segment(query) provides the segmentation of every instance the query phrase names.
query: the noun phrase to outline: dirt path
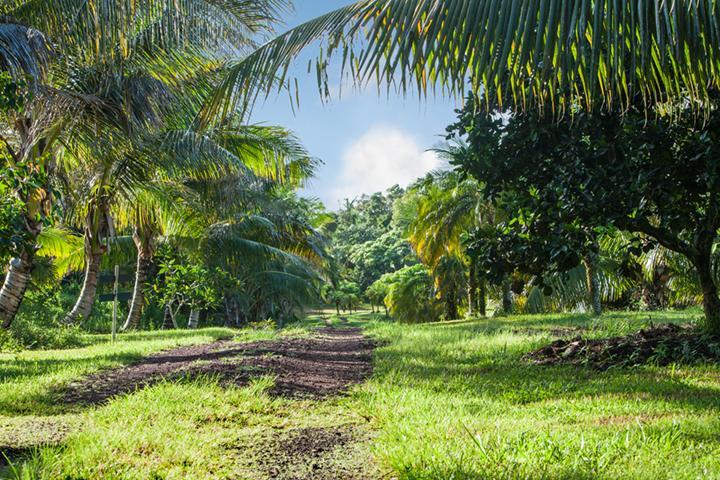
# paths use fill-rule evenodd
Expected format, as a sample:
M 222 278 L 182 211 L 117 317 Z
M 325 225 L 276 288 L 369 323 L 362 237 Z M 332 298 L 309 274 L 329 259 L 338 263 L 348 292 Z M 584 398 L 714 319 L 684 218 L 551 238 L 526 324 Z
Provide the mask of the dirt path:
M 293 398 L 320 398 L 342 392 L 352 385 L 362 382 L 372 373 L 372 358 L 373 342 L 362 334 L 360 328 L 339 328 L 327 327 L 318 330 L 312 338 L 289 338 L 280 340 L 245 343 L 219 341 L 208 344 L 180 347 L 147 357 L 136 363 L 115 369 L 103 371 L 69 385 L 62 398 L 69 403 L 98 404 L 120 394 L 128 393 L 163 380 L 204 375 L 218 376 L 225 384 L 245 385 L 253 377 L 264 375 L 277 375 L 272 393 Z
M 246 385 L 251 378 L 266 375 L 277 376 L 271 394 L 289 398 L 317 400 L 346 391 L 349 387 L 366 379 L 372 372 L 372 352 L 375 346 L 372 340 L 364 336 L 360 328 L 349 328 L 343 325 L 339 328 L 329 326 L 315 330 L 310 337 L 243 343 L 224 340 L 206 344 L 181 347 L 151 355 L 133 364 L 96 373 L 69 385 L 60 395 L 63 401 L 70 404 L 95 405 L 167 379 L 191 378 L 206 374 L 217 377 L 226 385 Z M 298 429 L 283 431 L 268 430 L 268 437 L 253 439 L 260 448 L 260 456 L 246 459 L 247 449 L 238 457 L 238 463 L 252 462 L 251 466 L 259 475 L 274 479 L 359 480 L 374 477 L 363 452 L 369 438 L 366 430 L 350 424 L 326 429 Z M 70 430 L 53 423 L 49 425 L 24 425 L 22 430 L 43 428 L 43 444 L 60 444 Z M 12 441 L 7 445 L 0 445 L 0 452 L 11 458 L 21 456 L 31 451 L 31 446 Z M 0 454 L 0 476 L 4 457 Z M 362 460 L 354 463 L 354 455 Z

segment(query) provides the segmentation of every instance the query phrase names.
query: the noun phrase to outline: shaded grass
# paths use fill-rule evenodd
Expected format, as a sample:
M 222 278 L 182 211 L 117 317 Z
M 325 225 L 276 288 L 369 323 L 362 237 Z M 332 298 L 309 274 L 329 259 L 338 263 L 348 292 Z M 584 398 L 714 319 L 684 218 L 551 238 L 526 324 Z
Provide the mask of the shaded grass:
M 57 402 L 55 393 L 74 380 L 106 368 L 111 368 L 130 363 L 155 352 L 177 346 L 204 343 L 225 338 L 231 338 L 236 334 L 230 329 L 212 328 L 193 331 L 168 331 L 133 333 L 119 336 L 117 343 L 110 343 L 110 335 L 88 335 L 84 341 L 89 342 L 87 347 L 59 350 L 29 351 L 0 355 L 0 419 L 4 416 L 29 415 L 52 415 L 68 411 L 68 406 Z M 267 335 L 264 331 L 258 331 L 257 335 L 263 339 Z

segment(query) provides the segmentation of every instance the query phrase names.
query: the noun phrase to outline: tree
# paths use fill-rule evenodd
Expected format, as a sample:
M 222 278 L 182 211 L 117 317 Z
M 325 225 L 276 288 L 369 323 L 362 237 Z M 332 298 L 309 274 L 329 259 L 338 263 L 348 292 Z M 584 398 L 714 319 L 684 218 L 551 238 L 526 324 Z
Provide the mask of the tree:
M 433 285 L 433 279 L 424 265 L 414 265 L 395 272 L 388 277 L 389 289 L 385 302 L 391 314 L 401 322 L 410 323 L 419 323 L 436 321 L 439 317 L 440 310 L 434 298 Z
M 468 292 L 468 314 L 472 315 L 474 310 L 484 316 L 486 308 L 486 279 L 477 265 L 476 258 L 467 254 L 467 239 L 468 233 L 487 223 L 493 224 L 498 216 L 498 211 L 483 197 L 479 183 L 471 178 L 463 178 L 455 172 L 443 171 L 427 175 L 410 190 L 418 195 L 416 212 L 407 228 L 409 241 L 420 258 L 424 263 L 434 269 L 443 258 L 461 258 L 467 269 L 467 288 L 462 288 Z M 462 142 L 458 142 L 438 152 L 452 162 L 461 163 L 461 159 L 471 153 L 467 145 Z
M 533 273 L 541 274 L 549 270 L 566 271 L 578 265 L 585 254 L 596 251 L 597 235 L 617 229 L 645 235 L 667 248 L 686 256 L 695 266 L 702 290 L 707 329 L 720 332 L 720 302 L 713 273 L 713 251 L 720 225 L 720 167 L 716 142 L 720 128 L 720 118 L 714 105 L 709 111 L 701 111 L 706 120 L 702 124 L 686 105 L 666 105 L 674 111 L 672 119 L 658 110 L 655 122 L 648 122 L 641 108 L 611 113 L 577 111 L 573 117 L 554 123 L 546 113 L 535 111 L 512 115 L 507 122 L 493 121 L 467 110 L 461 115 L 459 130 L 479 153 L 463 167 L 466 171 L 485 182 L 485 194 L 515 215 L 500 230 L 485 237 L 492 240 L 482 249 L 485 256 L 501 270 L 508 264 L 522 265 Z
M 389 293 L 392 274 L 384 274 L 381 278 L 377 280 L 365 290 L 365 295 L 372 307 L 378 306 L 378 311 L 381 304 L 384 308 L 386 317 L 389 316 L 387 305 L 385 301 Z
M 190 308 L 190 315 L 187 328 L 197 328 L 200 310 L 217 307 L 220 301 L 219 292 L 214 288 L 216 280 L 224 277 L 223 271 L 211 271 L 200 265 L 193 264 L 182 258 L 165 251 L 159 265 L 158 276 L 152 287 L 152 293 L 154 297 L 160 304 L 164 305 L 171 318 L 174 327 L 178 329 L 177 316 L 183 308 Z
M 63 164 L 58 157 L 66 155 L 68 146 L 85 132 L 85 145 L 96 145 L 98 131 L 113 127 L 132 137 L 131 125 L 145 127 L 143 115 L 158 113 L 158 106 L 200 104 L 189 92 L 210 91 L 213 77 L 231 45 L 234 51 L 242 51 L 238 46 L 254 47 L 254 35 L 267 31 L 277 16 L 281 2 L 253 1 L 208 2 L 203 0 L 129 2 L 122 0 L 78 3 L 43 0 L 30 2 L 21 0 L 0 5 L 2 44 L 0 48 L 0 69 L 9 72 L 15 80 L 29 75 L 28 89 L 30 102 L 7 109 L 2 116 L 2 131 L 10 133 L 3 140 L 12 155 L 12 161 L 29 163 L 43 170 L 48 182 L 32 191 L 32 199 L 52 204 L 51 185 Z M 26 217 L 27 244 L 13 260 L 0 295 L 0 313 L 4 324 L 10 324 L 18 309 L 32 269 L 34 250 L 45 220 L 42 215 Z M 107 194 L 100 186 L 88 211 L 86 229 L 103 231 L 107 222 Z M 96 262 L 88 265 L 88 282 L 71 316 L 86 315 L 89 311 Z M 88 262 L 94 262 L 103 252 L 96 233 L 88 231 Z M 183 99 L 174 102 L 160 94 L 159 84 L 183 91 Z M 127 102 L 141 97 L 155 99 L 149 102 Z M 140 78 L 154 80 L 141 85 L 136 80 Z M 111 151 L 104 151 L 102 157 L 108 158 Z M 111 88 L 114 81 L 122 88 Z

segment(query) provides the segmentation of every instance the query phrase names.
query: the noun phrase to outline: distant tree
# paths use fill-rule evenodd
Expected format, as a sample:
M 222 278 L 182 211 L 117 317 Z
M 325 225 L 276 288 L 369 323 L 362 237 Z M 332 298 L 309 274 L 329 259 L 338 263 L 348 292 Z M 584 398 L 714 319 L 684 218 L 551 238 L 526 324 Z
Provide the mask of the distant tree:
M 433 279 L 426 267 L 422 265 L 414 265 L 400 270 L 389 275 L 388 281 L 390 286 L 385 302 L 391 314 L 399 321 L 406 323 L 419 323 L 436 321 L 440 314 L 440 308 L 434 297 Z

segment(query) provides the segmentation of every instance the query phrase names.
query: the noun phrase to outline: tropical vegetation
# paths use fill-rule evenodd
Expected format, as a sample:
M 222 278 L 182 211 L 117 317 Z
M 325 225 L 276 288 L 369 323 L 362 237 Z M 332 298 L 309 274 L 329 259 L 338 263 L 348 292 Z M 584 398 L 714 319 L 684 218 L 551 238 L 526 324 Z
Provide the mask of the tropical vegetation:
M 720 278 L 720 5 L 715 0 L 638 1 L 582 0 L 360 0 L 277 34 L 290 0 L 6 0 L 0 7 L 0 335 L 0 476 L 12 478 L 696 478 L 719 478 Z M 322 163 L 285 127 L 250 122 L 257 100 L 283 92 L 297 105 L 300 94 L 290 66 L 307 49 L 320 96 L 329 98 L 336 80 L 393 94 L 444 95 L 463 101 L 434 151 L 443 166 L 409 183 L 347 199 L 333 212 L 303 191 Z

